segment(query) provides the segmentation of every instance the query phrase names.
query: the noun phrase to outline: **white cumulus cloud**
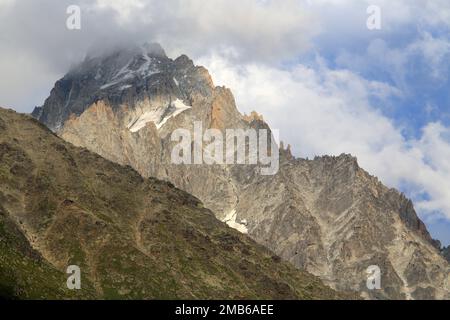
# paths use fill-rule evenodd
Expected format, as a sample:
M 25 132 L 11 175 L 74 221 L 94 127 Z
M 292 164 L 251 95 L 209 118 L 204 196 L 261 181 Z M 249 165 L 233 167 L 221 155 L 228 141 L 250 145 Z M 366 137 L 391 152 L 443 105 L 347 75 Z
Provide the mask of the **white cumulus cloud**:
M 238 66 L 231 64 L 221 56 L 215 55 L 202 60 L 202 63 L 208 66 L 218 84 L 229 86 L 235 94 L 238 106 L 245 112 L 256 110 L 262 113 L 273 128 L 279 129 L 281 138 L 294 146 L 294 152 L 297 156 L 312 157 L 317 155 L 350 153 L 358 157 L 360 165 L 372 174 L 377 176 L 389 186 L 398 188 L 406 184 L 411 187 L 410 196 L 416 197 L 416 205 L 423 215 L 433 215 L 437 210 L 443 213 L 450 219 L 450 134 L 450 129 L 439 123 L 429 123 L 423 130 L 422 136 L 418 139 L 406 139 L 402 133 L 401 128 L 397 128 L 390 119 L 381 114 L 371 102 L 373 95 L 383 99 L 400 93 L 397 89 L 382 83 L 368 81 L 347 70 L 332 70 L 322 63 L 315 69 L 299 64 L 289 70 L 282 70 L 262 64 L 252 63 Z M 426 198 L 420 196 L 428 193 Z

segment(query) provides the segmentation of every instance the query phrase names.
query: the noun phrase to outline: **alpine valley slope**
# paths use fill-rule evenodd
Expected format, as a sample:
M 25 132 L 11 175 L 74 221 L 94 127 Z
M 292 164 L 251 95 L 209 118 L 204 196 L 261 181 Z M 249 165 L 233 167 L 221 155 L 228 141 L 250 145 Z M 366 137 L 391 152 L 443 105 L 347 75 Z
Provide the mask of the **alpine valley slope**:
M 186 128 L 192 132 L 194 121 L 202 121 L 203 128 L 228 129 L 270 128 L 258 114 L 243 115 L 237 110 L 233 96 L 229 89 L 215 86 L 207 70 L 194 64 L 189 58 L 183 55 L 174 60 L 168 58 L 160 46 L 154 44 L 141 47 L 122 49 L 100 57 L 88 58 L 56 83 L 44 105 L 35 109 L 33 115 L 67 141 L 95 152 L 112 161 L 135 168 L 142 176 L 163 179 L 196 196 L 222 220 L 243 232 L 296 266 L 320 277 L 325 283 L 338 290 L 353 290 L 365 298 L 388 299 L 450 299 L 450 265 L 440 253 L 440 244 L 431 238 L 425 226 L 415 213 L 412 202 L 396 190 L 390 189 L 359 167 L 355 158 L 348 155 L 318 157 L 313 160 L 295 159 L 289 149 L 280 145 L 280 168 L 275 176 L 262 176 L 258 165 L 172 165 L 170 156 L 175 143 L 171 141 L 171 133 L 177 128 Z M 366 269 L 371 265 L 378 265 L 382 272 L 382 290 L 368 290 Z
M 339 299 L 353 296 L 339 294 L 323 284 L 317 277 L 295 268 L 249 238 L 216 219 L 211 211 L 203 207 L 198 199 L 164 182 L 152 178 L 144 179 L 132 168 L 113 163 L 85 149 L 76 147 L 62 140 L 33 118 L 0 108 L 0 298 L 39 299 L 162 299 L 237 299 Z M 82 273 L 81 290 L 70 291 L 66 287 L 66 268 L 70 265 L 79 265 Z

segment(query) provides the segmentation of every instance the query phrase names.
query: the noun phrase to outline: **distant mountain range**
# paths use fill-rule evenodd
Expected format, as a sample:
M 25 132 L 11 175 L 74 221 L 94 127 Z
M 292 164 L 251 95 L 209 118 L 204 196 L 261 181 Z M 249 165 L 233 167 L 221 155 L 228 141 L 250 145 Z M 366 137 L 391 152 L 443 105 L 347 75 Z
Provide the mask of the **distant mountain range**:
M 215 86 L 207 70 L 194 64 L 186 55 L 173 60 L 168 58 L 160 46 L 154 44 L 120 50 L 98 57 L 90 57 L 58 81 L 43 106 L 35 109 L 32 115 L 65 140 L 77 146 L 84 147 L 118 164 L 131 166 L 145 178 L 152 177 L 169 181 L 179 188 L 197 197 L 221 220 L 252 238 L 298 268 L 320 277 L 324 283 L 339 291 L 353 291 L 365 299 L 450 299 L 450 265 L 441 253 L 438 241 L 433 240 L 422 221 L 418 218 L 411 201 L 398 191 L 386 187 L 377 179 L 359 167 L 356 158 L 349 155 L 318 157 L 312 160 L 298 159 L 291 154 L 290 146 L 279 145 L 279 171 L 273 176 L 260 175 L 261 165 L 174 165 L 170 158 L 175 144 L 171 139 L 171 132 L 182 127 L 193 133 L 193 122 L 201 122 L 204 129 L 212 128 L 224 133 L 228 129 L 271 129 L 257 112 L 243 116 L 236 107 L 234 97 L 229 89 Z M 372 265 L 380 266 L 382 278 L 381 290 L 369 290 L 366 285 L 367 268 Z M 116 210 L 114 203 L 105 200 L 104 206 L 110 203 L 111 210 Z M 198 223 L 209 224 L 216 220 L 206 215 L 208 221 Z M 195 234 L 197 226 L 192 226 Z

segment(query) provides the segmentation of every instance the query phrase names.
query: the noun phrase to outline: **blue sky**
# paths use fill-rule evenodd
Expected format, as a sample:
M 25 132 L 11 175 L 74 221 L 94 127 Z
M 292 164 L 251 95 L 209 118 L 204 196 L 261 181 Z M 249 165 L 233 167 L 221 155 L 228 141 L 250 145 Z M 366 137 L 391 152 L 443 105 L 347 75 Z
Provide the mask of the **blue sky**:
M 279 129 L 282 139 L 291 144 L 296 156 L 311 157 L 317 155 L 350 153 L 356 156 L 360 165 L 388 186 L 397 188 L 414 200 L 416 209 L 434 236 L 446 244 L 450 244 L 450 85 L 450 2 L 446 0 L 275 0 L 240 0 L 238 7 L 232 1 L 174 0 L 57 0 L 0 0 L 0 29 L 7 31 L 0 34 L 0 103 L 22 112 L 30 112 L 34 106 L 42 104 L 55 82 L 74 64 L 81 61 L 89 50 L 104 50 L 115 44 L 150 41 L 160 42 L 172 58 L 186 52 L 196 63 L 207 67 L 217 85 L 224 85 L 232 89 L 239 109 L 244 112 L 255 110 L 261 113 L 274 129 Z M 73 4 L 80 5 L 82 12 L 82 30 L 68 31 L 65 26 L 66 8 Z M 381 30 L 368 30 L 366 25 L 368 5 L 378 5 L 381 11 Z
M 393 35 L 381 33 L 369 41 L 345 44 L 337 48 L 320 48 L 320 52 L 333 68 L 347 68 L 367 79 L 383 82 L 399 88 L 402 92 L 401 98 L 391 100 L 386 103 L 374 101 L 374 105 L 380 108 L 384 114 L 395 121 L 399 125 L 405 126 L 404 135 L 419 137 L 421 128 L 429 122 L 439 121 L 446 125 L 450 124 L 450 108 L 449 103 L 450 99 L 449 82 L 450 66 L 449 62 L 450 54 L 448 48 L 438 65 L 439 74 L 435 74 L 428 58 L 419 52 L 410 53 L 405 62 L 404 68 L 400 74 L 393 70 L 382 54 L 376 59 L 368 52 L 368 48 L 379 47 L 383 50 L 402 51 L 410 44 L 428 37 L 436 41 L 449 38 L 448 29 L 447 34 L 442 30 L 431 28 L 425 31 L 420 29 L 415 25 L 410 25 L 407 32 Z M 411 32 L 414 28 L 416 32 Z M 358 61 L 357 65 L 353 61 Z

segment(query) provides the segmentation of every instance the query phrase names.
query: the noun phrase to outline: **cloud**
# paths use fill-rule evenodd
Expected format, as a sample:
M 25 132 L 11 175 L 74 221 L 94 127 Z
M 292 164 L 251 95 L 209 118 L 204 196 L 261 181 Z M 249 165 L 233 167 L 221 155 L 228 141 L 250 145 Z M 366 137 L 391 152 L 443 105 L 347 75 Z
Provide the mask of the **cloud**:
M 122 21 L 141 22 L 153 33 L 154 38 L 163 44 L 166 48 L 179 54 L 181 48 L 191 55 L 196 56 L 203 54 L 207 51 L 222 48 L 232 49 L 235 55 L 241 60 L 266 60 L 271 61 L 294 57 L 299 52 L 307 48 L 309 39 L 316 31 L 315 22 L 298 0 L 273 1 L 249 0 L 241 0 L 238 5 L 226 0 L 205 1 L 201 0 L 176 0 L 158 1 L 154 0 L 142 1 L 135 0 L 133 8 L 124 9 L 120 1 L 106 1 L 100 0 L 101 6 L 108 6 L 116 10 Z
M 0 12 L 0 28 L 2 32 L 0 36 L 0 105 L 11 107 L 23 112 L 30 112 L 36 104 L 41 104 L 56 80 L 66 73 L 70 66 L 81 61 L 91 47 L 100 42 L 105 46 L 109 43 L 113 43 L 119 39 L 126 39 L 126 32 L 122 30 L 114 20 L 112 11 L 104 10 L 90 11 L 91 6 L 88 1 L 79 1 L 79 5 L 85 4 L 86 11 L 82 17 L 82 31 L 69 31 L 66 27 L 66 9 L 74 1 L 62 0 L 58 1 L 44 0 L 38 2 L 26 0 L 16 1 L 9 1 Z
M 346 32 L 354 34 L 361 31 L 361 28 L 365 28 L 365 22 L 367 18 L 366 10 L 368 6 L 373 5 L 380 7 L 383 21 L 382 26 L 383 32 L 403 32 L 405 27 L 418 26 L 418 25 L 425 26 L 427 25 L 435 27 L 450 26 L 450 3 L 446 0 L 398 0 L 394 1 L 388 0 L 357 0 L 302 0 L 304 6 L 321 17 L 325 17 L 328 19 L 321 19 L 324 25 L 329 26 L 333 25 L 334 27 Z
M 374 71 L 385 73 L 390 81 L 407 93 L 414 94 L 414 88 L 410 86 L 420 80 L 416 78 L 424 78 L 431 83 L 441 83 L 448 80 L 448 75 L 449 67 L 447 63 L 450 57 L 450 41 L 441 37 L 433 36 L 430 32 L 422 31 L 408 43 L 402 46 L 394 47 L 391 43 L 379 38 L 374 39 L 368 44 L 365 52 L 359 53 L 353 53 L 343 49 L 336 57 L 336 62 L 338 66 L 361 72 L 369 73 Z
M 445 68 L 442 66 L 446 66 L 448 61 L 450 57 L 450 42 L 448 39 L 436 38 L 431 34 L 427 32 L 423 32 L 419 40 L 409 45 L 406 50 L 406 54 L 420 54 L 428 63 L 430 73 L 433 78 L 440 81 L 444 80 L 448 77 L 447 73 L 449 67 Z
M 125 1 L 121 0 L 97 0 L 96 4 L 98 9 L 112 9 L 116 12 L 117 18 L 119 23 L 126 23 L 131 21 L 133 16 L 136 11 L 140 11 L 146 7 L 145 2 L 141 0 L 129 0 Z
M 294 57 L 300 52 L 308 47 L 309 39 L 316 32 L 315 23 L 296 0 L 271 1 L 251 0 L 241 0 L 238 5 L 226 0 L 207 1 L 197 0 L 134 0 L 130 1 L 108 0 L 91 1 L 87 0 L 42 0 L 38 2 L 31 0 L 1 0 L 0 25 L 2 32 L 0 36 L 0 65 L 3 78 L 0 88 L 0 104 L 12 106 L 22 111 L 31 111 L 32 106 L 42 102 L 34 100 L 37 95 L 30 95 L 27 102 L 23 96 L 14 98 L 16 92 L 35 92 L 43 87 L 42 81 L 46 80 L 45 89 L 49 90 L 51 85 L 41 74 L 53 77 L 53 82 L 68 70 L 70 66 L 82 60 L 87 52 L 107 51 L 116 46 L 124 46 L 147 41 L 159 41 L 172 56 L 186 53 L 194 59 L 210 51 L 226 48 L 235 61 L 264 61 L 274 63 Z M 67 7 L 75 4 L 81 7 L 81 30 L 70 30 L 66 29 Z M 15 81 L 9 82 L 10 76 L 26 80 L 21 84 Z M 25 56 L 28 61 L 24 70 L 22 62 Z
M 49 72 L 47 67 L 42 65 L 42 62 L 34 56 L 27 53 L 26 51 L 20 52 L 11 51 L 4 49 L 0 54 L 0 106 L 5 107 L 13 108 L 21 112 L 29 112 L 37 105 L 43 102 L 48 95 L 54 82 L 63 74 Z

